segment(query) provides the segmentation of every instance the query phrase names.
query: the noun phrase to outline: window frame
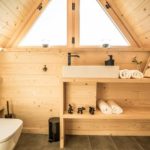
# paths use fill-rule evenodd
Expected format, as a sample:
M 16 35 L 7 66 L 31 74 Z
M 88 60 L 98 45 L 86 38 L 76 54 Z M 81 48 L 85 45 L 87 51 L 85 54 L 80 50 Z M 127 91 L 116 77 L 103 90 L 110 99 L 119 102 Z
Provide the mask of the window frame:
M 83 46 L 79 45 L 80 37 L 80 0 L 67 0 L 67 45 L 65 46 L 49 46 L 48 49 L 53 48 L 63 49 L 65 48 L 67 49 L 80 48 L 84 49 L 89 48 L 101 49 L 103 47 L 97 46 Z M 113 46 L 110 48 L 124 48 L 137 47 L 141 47 L 141 43 L 136 39 L 134 39 L 134 33 L 130 33 L 128 29 L 129 27 L 122 22 L 119 18 L 119 17 L 114 10 L 115 9 L 106 9 L 104 10 L 108 13 L 124 35 L 129 42 L 130 44 L 130 46 Z M 39 17 L 43 10 L 47 5 L 51 1 L 45 0 L 43 1 L 42 2 L 43 6 L 41 11 L 37 10 L 37 7 L 36 10 L 32 15 L 26 24 L 26 25 L 22 30 L 18 36 L 17 36 L 14 41 L 14 35 L 12 44 L 7 44 L 10 45 L 6 47 L 17 47 L 18 43 L 22 40 L 25 34 L 26 33 L 27 33 L 32 25 L 33 22 Z M 102 5 L 105 9 L 106 2 L 106 0 L 97 0 L 101 6 Z M 21 46 L 21 48 L 44 48 L 41 46 Z M 72 10 L 72 4 L 75 3 L 75 10 Z M 75 39 L 75 43 L 73 45 L 72 41 L 72 37 L 76 38 Z M 107 0 L 108 1 L 110 0 Z

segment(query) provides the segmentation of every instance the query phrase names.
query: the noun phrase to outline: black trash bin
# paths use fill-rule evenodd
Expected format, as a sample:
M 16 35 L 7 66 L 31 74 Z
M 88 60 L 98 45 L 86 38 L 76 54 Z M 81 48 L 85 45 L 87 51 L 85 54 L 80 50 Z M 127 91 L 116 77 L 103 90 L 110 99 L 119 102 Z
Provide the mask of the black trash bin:
M 60 119 L 57 117 L 52 117 L 54 118 L 49 118 L 48 125 L 49 123 L 49 142 L 55 142 L 60 140 Z

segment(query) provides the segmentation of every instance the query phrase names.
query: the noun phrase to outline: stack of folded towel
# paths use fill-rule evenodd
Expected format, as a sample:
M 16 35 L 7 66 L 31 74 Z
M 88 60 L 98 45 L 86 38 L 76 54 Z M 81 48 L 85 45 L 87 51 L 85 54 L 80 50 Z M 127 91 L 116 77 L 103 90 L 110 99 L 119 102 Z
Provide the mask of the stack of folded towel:
M 120 70 L 120 71 L 119 75 L 121 79 L 128 79 L 132 78 L 135 79 L 139 79 L 143 78 L 143 73 L 138 70 L 133 70 L 123 69 L 125 70 Z
M 123 109 L 116 103 L 115 102 L 110 100 L 106 102 L 107 101 L 101 100 L 98 101 L 98 106 L 102 113 L 107 114 L 119 114 L 123 113 Z

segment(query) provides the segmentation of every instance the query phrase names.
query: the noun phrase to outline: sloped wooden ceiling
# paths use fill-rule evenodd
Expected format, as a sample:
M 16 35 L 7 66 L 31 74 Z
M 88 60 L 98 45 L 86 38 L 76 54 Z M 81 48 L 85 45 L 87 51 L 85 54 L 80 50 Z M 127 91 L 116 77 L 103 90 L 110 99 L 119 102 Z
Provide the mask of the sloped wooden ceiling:
M 150 47 L 150 0 L 111 0 L 111 4 L 112 2 L 120 11 L 122 15 L 122 17 L 124 17 L 127 22 L 132 28 L 138 37 L 144 47 Z
M 144 48 L 145 47 L 150 47 L 150 0 L 108 0 L 109 3 L 112 4 L 120 11 L 121 15 L 125 21 L 129 24 L 140 40 Z M 19 26 L 23 23 L 26 18 L 31 11 L 31 8 L 35 6 L 39 2 L 40 5 L 40 0 L 0 0 L 0 47 L 5 47 L 10 40 L 13 35 L 17 30 Z
M 0 47 L 5 47 L 5 46 L 9 40 L 10 40 L 13 35 L 17 30 L 19 26 L 23 23 L 31 9 L 37 2 L 37 0 L 0 0 Z

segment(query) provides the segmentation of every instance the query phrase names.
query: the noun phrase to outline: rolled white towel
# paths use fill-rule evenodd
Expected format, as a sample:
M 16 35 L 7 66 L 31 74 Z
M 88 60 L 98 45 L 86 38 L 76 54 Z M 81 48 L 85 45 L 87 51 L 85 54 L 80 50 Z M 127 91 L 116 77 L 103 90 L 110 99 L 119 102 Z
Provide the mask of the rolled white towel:
M 123 113 L 123 110 L 118 104 L 111 100 L 110 100 L 106 103 L 108 103 L 112 110 L 112 113 L 115 114 L 119 114 Z
M 130 70 L 126 69 L 122 70 L 120 70 L 119 75 L 121 79 L 127 79 L 131 78 L 131 74 Z
M 143 73 L 138 70 L 131 70 L 131 77 L 135 79 L 140 79 L 144 77 Z
M 99 100 L 98 102 L 98 106 L 102 113 L 107 114 L 112 114 L 112 110 L 110 106 L 104 101 L 103 100 Z

